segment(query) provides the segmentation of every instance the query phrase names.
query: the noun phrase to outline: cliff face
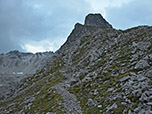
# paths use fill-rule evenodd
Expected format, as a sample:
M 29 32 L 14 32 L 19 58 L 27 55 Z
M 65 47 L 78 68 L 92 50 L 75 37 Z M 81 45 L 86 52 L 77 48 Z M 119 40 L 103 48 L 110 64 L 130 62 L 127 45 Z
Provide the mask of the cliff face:
M 97 14 L 91 14 L 86 17 L 84 25 L 80 24 L 76 24 L 74 29 L 67 39 L 67 40 L 61 47 L 54 55 L 46 66 L 39 72 L 38 72 L 31 77 L 26 79 L 22 85 L 21 85 L 13 99 L 8 101 L 2 102 L 6 105 L 1 107 L 1 112 L 16 113 L 52 113 L 61 113 L 72 114 L 70 113 L 79 114 L 83 113 L 85 114 L 112 113 L 116 114 L 127 113 L 131 114 L 148 113 L 148 114 L 152 113 L 152 98 L 151 100 L 152 92 L 152 27 L 146 26 L 141 26 L 129 29 L 124 31 L 120 30 L 113 29 L 111 25 L 103 19 L 101 15 Z
M 88 14 L 85 19 L 85 24 L 83 25 L 89 26 L 93 26 L 105 28 L 112 28 L 112 25 L 109 24 L 102 16 L 103 15 L 97 14 Z

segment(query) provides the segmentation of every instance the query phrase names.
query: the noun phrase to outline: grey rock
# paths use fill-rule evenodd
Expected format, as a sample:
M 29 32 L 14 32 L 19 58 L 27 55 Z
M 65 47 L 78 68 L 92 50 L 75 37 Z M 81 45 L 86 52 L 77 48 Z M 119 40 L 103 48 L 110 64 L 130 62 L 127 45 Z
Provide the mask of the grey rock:
M 148 63 L 146 60 L 140 60 L 135 66 L 134 68 L 140 70 L 138 69 L 142 69 L 150 65 Z
M 131 109 L 130 111 L 129 109 L 128 114 L 132 114 Z
M 140 50 L 147 50 L 151 44 L 150 42 L 139 42 L 138 41 L 137 46 Z
M 140 81 L 140 82 L 145 80 L 147 79 L 143 76 L 138 76 L 138 81 Z
M 65 86 L 67 89 L 71 87 L 70 84 L 66 83 L 68 84 L 65 84 Z
M 149 100 L 147 101 L 152 103 L 152 96 L 150 95 L 148 99 Z
M 140 97 L 142 94 L 142 90 L 140 89 L 136 89 L 138 90 L 133 90 L 132 93 L 138 97 Z
M 127 71 L 124 69 L 123 69 L 119 72 L 122 74 L 123 74 Z
M 87 105 L 90 106 L 95 106 L 96 105 L 93 99 L 88 99 Z
M 131 52 L 133 55 L 136 51 L 136 48 L 134 48 Z
M 140 114 L 151 114 L 152 112 L 152 111 L 143 109 L 142 109 L 137 113 Z
M 149 58 L 152 59 L 152 54 L 151 55 L 150 53 Z
M 138 114 L 145 114 L 145 110 L 144 109 L 140 109 L 142 110 L 139 110 Z M 137 111 L 136 110 L 136 112 L 137 112 Z
M 130 104 L 132 102 L 130 100 L 126 98 L 125 101 L 125 102 Z
M 82 82 L 85 81 L 91 81 L 92 80 L 90 76 L 86 76 L 82 81 Z
M 139 111 L 142 112 L 144 112 L 144 110 L 141 110 L 141 107 L 138 107 L 134 109 L 134 112 L 139 113 Z
M 149 102 L 146 104 L 152 106 L 152 102 Z
M 137 45 L 136 41 L 135 43 L 134 41 L 132 44 L 133 47 L 136 47 Z
M 130 75 L 135 76 L 136 76 L 136 73 L 132 72 L 130 72 Z
M 98 91 L 99 90 L 95 89 L 93 94 L 96 96 L 98 93 Z
M 148 90 L 144 92 L 148 97 L 149 95 L 152 100 L 152 90 Z
M 98 105 L 98 108 L 102 108 L 102 105 Z
M 148 99 L 148 98 L 146 94 L 144 92 L 141 96 L 141 98 L 139 100 L 143 102 L 146 101 L 147 103 Z
M 142 51 L 141 51 L 137 52 L 138 57 L 139 56 L 141 56 L 145 53 Z
M 29 96 L 25 97 L 23 103 L 22 101 L 23 104 L 26 103 L 32 102 L 36 99 L 34 98 L 36 97 Z
M 115 89 L 114 88 L 110 88 L 106 91 L 111 92 Z
M 148 110 L 144 113 L 147 114 L 152 114 L 152 110 Z
M 116 103 L 115 102 L 112 106 L 108 107 L 107 108 L 108 111 L 114 108 L 117 108 L 118 107 Z
M 135 90 L 140 88 L 141 86 L 141 84 L 139 83 L 134 83 L 134 85 L 132 85 L 132 88 L 135 89 Z
M 85 19 L 85 25 L 90 26 L 96 26 L 106 28 L 112 28 L 112 26 L 100 15 L 102 14 L 88 14 Z
M 124 102 L 121 102 L 122 105 L 126 105 L 128 103 Z
M 144 58 L 144 60 L 148 60 L 149 58 L 147 54 Z
M 133 83 L 135 83 L 131 80 L 129 80 L 129 81 L 122 85 L 122 86 L 124 89 L 133 88 Z
M 131 60 L 129 61 L 132 61 L 137 60 L 139 56 L 137 55 L 139 54 L 135 54 L 131 56 Z
M 152 69 L 150 69 L 146 74 L 147 77 L 152 78 Z
M 131 78 L 129 77 L 131 76 L 127 76 L 122 78 L 118 81 L 122 82 L 126 81 Z

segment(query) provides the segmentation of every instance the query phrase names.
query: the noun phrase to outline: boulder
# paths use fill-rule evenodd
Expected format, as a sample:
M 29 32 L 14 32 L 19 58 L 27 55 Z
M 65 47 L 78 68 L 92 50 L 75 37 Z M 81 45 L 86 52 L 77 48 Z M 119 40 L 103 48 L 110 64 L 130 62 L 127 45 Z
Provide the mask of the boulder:
M 88 99 L 87 105 L 90 106 L 95 106 L 96 105 L 93 99 L 89 98 L 91 99 Z
M 152 69 L 150 69 L 146 74 L 147 77 L 152 78 Z
M 127 76 L 122 78 L 118 81 L 122 82 L 126 81 L 131 78 L 129 77 L 131 76 Z
M 148 98 L 144 92 L 141 96 L 141 98 L 139 100 L 143 102 L 147 102 L 148 100 Z
M 110 88 L 106 91 L 111 92 L 115 89 L 114 88 Z
M 151 44 L 150 42 L 139 42 L 138 44 L 137 42 L 137 47 L 141 50 L 147 50 Z
M 98 105 L 98 108 L 102 108 L 102 105 Z
M 108 107 L 107 108 L 108 111 L 114 108 L 117 108 L 118 107 L 116 103 L 115 102 L 112 106 Z
M 146 60 L 141 60 L 138 62 L 137 63 L 134 68 L 135 69 L 139 70 L 144 68 L 150 65 L 148 63 Z

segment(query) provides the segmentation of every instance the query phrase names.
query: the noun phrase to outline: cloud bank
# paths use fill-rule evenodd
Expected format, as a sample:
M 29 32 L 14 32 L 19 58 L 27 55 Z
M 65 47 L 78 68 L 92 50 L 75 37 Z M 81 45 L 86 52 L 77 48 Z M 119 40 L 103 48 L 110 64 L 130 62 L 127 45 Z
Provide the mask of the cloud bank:
M 0 52 L 7 52 L 11 50 L 17 49 L 21 51 L 31 51 L 28 49 L 22 48 L 24 47 L 31 42 L 36 41 L 34 42 L 39 42 L 43 40 L 50 42 L 55 46 L 59 46 L 55 48 L 55 49 L 59 48 L 68 35 L 76 22 L 81 20 L 81 16 L 82 18 L 87 12 L 87 7 L 86 7 L 82 5 L 87 3 L 85 1 L 84 3 L 80 0 L 76 1 L 70 0 L 62 0 L 64 1 L 59 0 L 53 1 L 55 0 L 0 0 L 0 48 Z M 42 49 L 38 50 L 36 51 L 42 51 L 40 50 Z M 49 50 L 52 51 L 54 50 Z

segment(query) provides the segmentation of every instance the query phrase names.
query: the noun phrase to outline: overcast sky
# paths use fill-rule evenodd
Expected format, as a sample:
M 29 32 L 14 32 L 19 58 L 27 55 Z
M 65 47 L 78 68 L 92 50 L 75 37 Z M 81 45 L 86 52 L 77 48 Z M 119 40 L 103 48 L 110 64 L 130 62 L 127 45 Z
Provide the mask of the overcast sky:
M 83 24 L 85 16 L 89 13 L 101 13 L 106 20 L 111 24 L 112 24 L 114 28 L 121 29 L 126 29 L 134 26 L 143 25 L 147 25 L 152 26 L 152 6 L 151 8 L 152 0 L 0 0 L 0 53 L 4 53 L 8 52 L 12 50 L 17 50 L 27 52 L 32 52 L 55 51 L 65 42 L 67 37 L 73 29 L 75 23 L 79 22 Z

